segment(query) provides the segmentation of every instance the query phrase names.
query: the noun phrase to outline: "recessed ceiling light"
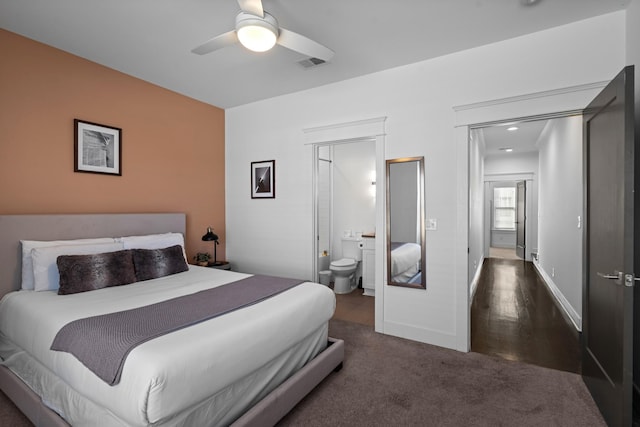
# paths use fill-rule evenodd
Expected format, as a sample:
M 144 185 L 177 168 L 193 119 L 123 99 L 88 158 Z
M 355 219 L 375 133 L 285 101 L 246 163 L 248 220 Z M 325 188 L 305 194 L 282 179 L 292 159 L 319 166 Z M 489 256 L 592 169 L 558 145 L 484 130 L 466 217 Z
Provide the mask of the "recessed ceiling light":
M 499 148 L 500 151 L 508 152 L 512 152 L 513 150 L 512 148 L 506 147 L 502 147 L 504 148 Z
M 519 129 L 517 126 L 512 126 L 506 129 L 509 131 L 515 131 Z

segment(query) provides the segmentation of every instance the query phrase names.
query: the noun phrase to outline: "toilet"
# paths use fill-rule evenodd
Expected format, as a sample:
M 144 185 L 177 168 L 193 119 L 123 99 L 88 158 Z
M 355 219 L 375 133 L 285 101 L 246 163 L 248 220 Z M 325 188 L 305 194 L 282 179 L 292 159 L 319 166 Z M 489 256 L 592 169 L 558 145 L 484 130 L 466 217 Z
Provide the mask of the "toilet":
M 330 269 L 334 278 L 334 292 L 337 294 L 343 294 L 351 292 L 357 286 L 356 277 L 355 278 L 359 263 L 362 259 L 362 240 L 354 237 L 342 237 L 342 250 L 343 258 L 330 263 Z

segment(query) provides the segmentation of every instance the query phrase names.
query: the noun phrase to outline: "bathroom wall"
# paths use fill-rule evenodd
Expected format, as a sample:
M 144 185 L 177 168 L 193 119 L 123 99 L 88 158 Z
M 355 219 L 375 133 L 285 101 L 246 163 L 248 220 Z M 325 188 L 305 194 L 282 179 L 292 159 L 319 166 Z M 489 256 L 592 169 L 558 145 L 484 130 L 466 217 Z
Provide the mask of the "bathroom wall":
M 376 201 L 371 192 L 371 174 L 375 169 L 375 144 L 371 142 L 357 142 L 353 143 L 333 145 L 333 232 L 331 256 L 331 260 L 342 259 L 341 239 L 347 230 L 354 234 L 358 232 L 373 232 L 375 228 L 375 213 Z
M 416 227 L 420 225 L 419 211 L 420 207 L 419 200 L 416 196 L 419 192 L 418 186 L 419 166 L 418 162 L 408 162 L 406 163 L 396 163 L 392 164 L 392 178 L 389 185 L 389 193 L 391 197 L 389 201 L 390 209 L 390 218 L 394 218 L 389 226 L 393 242 L 405 242 L 420 243 L 420 229 Z
M 325 250 L 329 254 L 331 250 L 331 233 L 332 229 L 331 224 L 332 200 L 332 180 L 331 175 L 332 165 L 331 161 L 332 155 L 332 148 L 329 146 L 318 147 L 318 160 L 317 183 L 317 204 L 318 237 L 317 241 L 318 247 L 317 253 L 321 256 Z M 329 266 L 330 259 L 328 255 L 319 257 L 318 271 L 327 270 Z

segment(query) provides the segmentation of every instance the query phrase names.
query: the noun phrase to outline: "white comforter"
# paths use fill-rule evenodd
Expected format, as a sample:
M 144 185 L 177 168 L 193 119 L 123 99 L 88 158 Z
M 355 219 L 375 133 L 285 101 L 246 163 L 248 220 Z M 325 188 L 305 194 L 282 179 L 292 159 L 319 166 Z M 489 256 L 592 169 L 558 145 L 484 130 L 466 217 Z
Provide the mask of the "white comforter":
M 391 275 L 394 280 L 405 282 L 407 281 L 420 270 L 421 252 L 421 248 L 419 244 L 413 243 L 405 243 L 400 246 L 391 252 Z
M 190 266 L 189 272 L 119 287 L 63 296 L 51 291 L 41 292 L 23 291 L 7 294 L 0 302 L 0 355 L 5 359 L 3 363 L 23 377 L 31 374 L 22 350 L 29 354 L 70 388 L 70 396 L 59 396 L 50 390 L 60 388 L 49 379 L 23 378 L 27 383 L 36 379 L 37 384 L 29 384 L 42 396 L 45 403 L 72 421 L 91 418 L 94 404 L 107 410 L 105 424 L 126 424 L 130 425 L 171 424 L 170 420 L 218 393 L 217 400 L 234 399 L 238 396 L 226 395 L 228 386 L 239 381 L 318 331 L 326 335 L 326 323 L 335 310 L 335 297 L 328 287 L 311 283 L 305 283 L 262 302 L 158 338 L 138 346 L 127 357 L 119 384 L 110 387 L 86 368 L 71 354 L 49 350 L 52 340 L 60 328 L 72 320 L 142 306 L 244 278 L 246 274 Z M 303 357 L 312 358 L 320 349 L 316 343 Z

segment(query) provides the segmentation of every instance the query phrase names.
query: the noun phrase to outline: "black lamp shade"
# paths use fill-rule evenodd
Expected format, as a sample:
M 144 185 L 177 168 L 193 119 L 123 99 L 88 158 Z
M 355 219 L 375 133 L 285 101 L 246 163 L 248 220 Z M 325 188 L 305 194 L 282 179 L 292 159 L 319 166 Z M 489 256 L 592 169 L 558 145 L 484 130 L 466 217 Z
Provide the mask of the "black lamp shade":
M 208 227 L 207 230 L 206 234 L 202 236 L 202 241 L 216 241 L 219 239 L 218 235 L 214 234 L 211 227 Z

